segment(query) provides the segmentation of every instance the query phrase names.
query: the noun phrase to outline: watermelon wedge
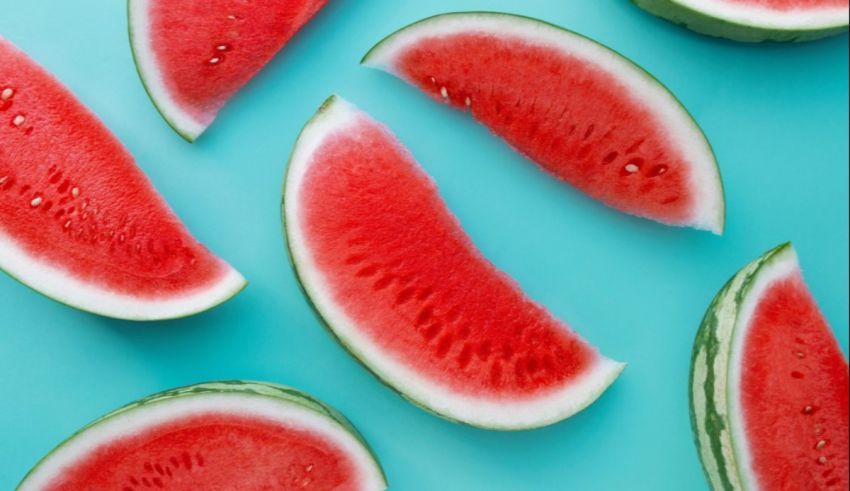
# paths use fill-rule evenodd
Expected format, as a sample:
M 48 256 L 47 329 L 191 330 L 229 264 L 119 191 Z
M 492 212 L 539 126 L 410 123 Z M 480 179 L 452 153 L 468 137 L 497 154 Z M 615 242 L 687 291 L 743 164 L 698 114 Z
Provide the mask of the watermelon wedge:
M 693 227 L 722 233 L 725 220 L 724 192 L 714 155 L 700 128 L 673 95 L 649 74 L 611 50 L 575 33 L 526 17 L 493 13 L 450 13 L 420 21 L 389 36 L 368 52 L 362 63 L 386 71 L 414 85 L 441 102 L 465 110 L 545 170 L 615 209 L 672 225 Z
M 325 6 L 328 0 L 128 0 L 131 44 L 138 72 L 151 99 L 168 124 L 186 140 L 193 142 L 205 131 L 228 100 L 263 68 L 290 40 L 295 34 Z
M 777 41 L 781 42 L 814 40 L 847 31 L 850 12 L 848 0 L 632 0 L 635 4 L 653 14 L 703 34 L 746 42 Z
M 0 37 L 0 219 L 0 268 L 30 287 L 65 304 L 105 316 L 135 320 L 155 320 L 187 316 L 211 308 L 234 296 L 246 285 L 240 274 L 208 251 L 191 236 L 135 164 L 133 158 L 109 130 L 58 81 L 10 43 Z
M 138 491 L 163 488 L 172 491 L 225 490 L 304 490 L 375 491 L 387 489 L 384 474 L 374 455 L 356 429 L 339 413 L 303 393 L 277 385 L 242 382 L 221 382 L 196 385 L 161 393 L 129 405 L 97 420 L 60 445 L 41 461 L 23 480 L 17 491 L 99 490 Z
M 283 212 L 291 257 L 303 288 L 319 313 L 339 341 L 372 372 L 415 404 L 446 418 L 479 427 L 506 430 L 534 428 L 557 422 L 589 406 L 618 376 L 625 366 L 607 359 L 539 305 L 526 297 L 516 284 L 481 255 L 442 200 L 435 185 L 389 130 L 338 97 L 331 97 L 307 125 L 295 146 L 285 181 Z
M 721 291 L 708 311 L 695 343 L 691 375 L 691 402 L 692 422 L 701 459 L 713 489 L 719 490 L 846 490 L 850 484 L 848 454 L 848 364 L 833 334 L 819 310 L 803 279 L 794 248 L 789 244 L 771 251 L 745 268 Z

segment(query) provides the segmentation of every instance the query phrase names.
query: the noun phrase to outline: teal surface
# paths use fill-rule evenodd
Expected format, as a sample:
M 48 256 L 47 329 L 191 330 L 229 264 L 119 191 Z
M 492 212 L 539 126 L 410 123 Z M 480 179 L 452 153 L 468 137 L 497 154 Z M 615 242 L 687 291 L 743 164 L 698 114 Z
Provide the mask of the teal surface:
M 700 36 L 644 14 L 624 0 L 429 0 L 425 2 L 336 0 L 227 107 L 211 130 L 194 146 L 185 143 L 159 117 L 136 76 L 127 40 L 124 4 L 119 0 L 4 1 L 0 13 L 0 32 L 57 75 L 118 135 L 193 232 L 252 281 L 248 289 L 224 307 L 190 319 L 146 326 L 102 319 L 58 305 L 0 274 L 0 489 L 11 489 L 37 459 L 78 428 L 114 408 L 162 389 L 208 380 L 243 378 L 283 383 L 308 391 L 344 412 L 368 438 L 384 463 L 392 489 L 410 491 L 603 490 L 706 490 L 689 426 L 686 389 L 691 345 L 705 308 L 726 280 L 742 266 L 784 240 L 796 242 L 810 285 L 846 351 L 848 334 L 848 41 L 846 35 L 808 45 L 741 45 Z M 529 292 L 612 357 L 631 363 L 622 377 L 596 405 L 565 423 L 534 432 L 499 434 L 450 424 L 409 405 L 363 370 L 324 332 L 299 290 L 288 264 L 279 219 L 280 186 L 287 156 L 302 125 L 331 92 L 337 92 L 389 124 L 441 186 L 443 194 L 483 252 Z M 379 39 L 405 24 L 445 10 L 504 10 L 538 17 L 596 38 L 637 61 L 672 88 L 702 124 L 717 151 L 728 190 L 729 219 L 726 237 L 666 227 L 615 213 L 551 179 L 462 114 L 440 106 L 389 76 L 357 66 L 362 55 Z

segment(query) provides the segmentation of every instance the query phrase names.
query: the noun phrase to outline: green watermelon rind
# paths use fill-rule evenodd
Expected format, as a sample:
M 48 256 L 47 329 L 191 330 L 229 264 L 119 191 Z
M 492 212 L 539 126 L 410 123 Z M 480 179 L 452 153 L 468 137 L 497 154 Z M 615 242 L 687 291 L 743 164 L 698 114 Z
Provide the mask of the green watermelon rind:
M 253 382 L 234 380 L 190 385 L 161 392 L 144 398 L 124 406 L 101 417 L 71 435 L 38 462 L 23 478 L 15 489 L 20 489 L 39 467 L 74 439 L 102 423 L 115 417 L 143 408 L 181 398 L 203 395 L 212 395 L 229 394 L 247 397 L 257 397 L 277 399 L 293 405 L 299 406 L 322 416 L 338 425 L 346 432 L 356 439 L 369 454 L 385 485 L 387 481 L 386 475 L 376 454 L 361 434 L 346 417 L 331 407 L 303 392 L 286 386 L 262 382 Z
M 631 0 L 634 4 L 652 14 L 702 34 L 741 42 L 756 43 L 768 41 L 779 42 L 799 42 L 812 41 L 839 34 L 848 31 L 847 23 L 831 26 L 820 26 L 808 28 L 779 28 L 775 26 L 748 24 L 744 22 L 713 16 L 682 4 L 674 0 Z
M 281 204 L 281 221 L 290 265 L 295 275 L 299 287 L 312 310 L 323 327 L 339 345 L 347 351 L 354 359 L 380 382 L 396 394 L 426 412 L 455 424 L 465 425 L 481 429 L 505 432 L 517 432 L 542 428 L 559 422 L 585 409 L 595 402 L 616 380 L 625 368 L 626 364 L 621 364 L 600 383 L 598 393 L 584 401 L 580 407 L 572 411 L 547 419 L 538 421 L 534 424 L 516 425 L 483 424 L 474 420 L 460 419 L 446 412 L 440 411 L 403 390 L 391 382 L 390 378 L 367 361 L 367 357 L 340 336 L 333 327 L 331 323 L 315 303 L 302 273 L 295 258 L 289 229 L 286 218 L 287 188 L 290 178 L 293 160 L 296 154 L 303 136 L 315 123 L 325 116 L 328 111 L 336 102 L 342 100 L 336 95 L 331 95 L 305 125 L 296 141 L 291 154 L 283 182 Z
M 532 22 L 550 27 L 597 45 L 607 50 L 626 63 L 634 68 L 636 72 L 667 93 L 670 97 L 687 117 L 691 124 L 694 133 L 705 147 L 716 172 L 716 184 L 719 194 L 719 214 L 716 218 L 716 230 L 711 230 L 721 236 L 726 226 L 727 217 L 726 192 L 721 170 L 717 160 L 717 155 L 710 141 L 692 113 L 676 95 L 662 82 L 650 72 L 640 65 L 618 51 L 596 40 L 582 34 L 547 21 L 524 15 L 492 11 L 459 11 L 439 14 L 419 20 L 399 29 L 385 37 L 371 48 L 361 59 L 361 65 L 373 67 L 370 63 L 382 49 L 391 44 L 401 34 L 412 28 L 454 17 L 463 16 L 474 16 L 502 18 L 511 18 L 524 22 Z
M 736 427 L 732 423 L 731 391 L 729 382 L 735 335 L 742 327 L 738 325 L 742 306 L 747 302 L 757 283 L 777 265 L 791 261 L 797 262 L 796 255 L 792 243 L 786 243 L 768 252 L 735 275 L 717 295 L 708 309 L 694 342 L 689 383 L 690 416 L 695 441 L 706 476 L 713 489 L 717 491 L 733 491 L 746 489 L 746 483 L 751 480 L 740 467 L 740 450 L 744 436 L 736 434 Z

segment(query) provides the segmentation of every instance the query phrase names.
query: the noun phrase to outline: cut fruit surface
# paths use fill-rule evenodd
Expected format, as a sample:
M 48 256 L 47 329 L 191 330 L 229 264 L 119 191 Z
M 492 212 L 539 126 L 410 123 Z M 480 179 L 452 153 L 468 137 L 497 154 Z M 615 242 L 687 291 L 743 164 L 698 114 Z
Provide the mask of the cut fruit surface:
M 0 187 L 0 268 L 25 284 L 61 302 L 94 313 L 123 319 L 148 320 L 180 317 L 206 310 L 234 296 L 246 284 L 241 275 L 198 243 L 184 227 L 135 164 L 133 158 L 109 130 L 58 81 L 10 43 L 0 38 Z
M 415 403 L 441 416 L 476 426 L 499 429 L 524 429 L 552 424 L 589 406 L 617 377 L 624 366 L 605 358 L 540 305 L 527 298 L 516 284 L 481 255 L 442 200 L 435 185 L 390 131 L 340 98 L 331 98 L 304 130 L 297 143 L 290 162 L 284 192 L 285 227 L 291 255 L 301 283 L 321 316 L 344 346 L 380 378 Z
M 695 344 L 691 378 L 691 400 L 692 420 L 701 459 L 714 490 L 786 490 L 793 489 L 844 490 L 850 485 L 847 441 L 850 436 L 848 397 L 848 364 L 833 334 L 804 282 L 793 246 L 785 245 L 770 252 L 740 272 L 718 295 L 708 312 Z
M 120 409 L 96 421 L 73 436 L 41 461 L 23 480 L 17 491 L 100 490 L 140 491 L 150 489 L 164 489 L 176 491 L 215 490 L 291 490 L 378 491 L 387 488 L 383 471 L 362 437 L 341 414 L 302 393 L 277 385 L 242 382 L 222 382 L 196 385 L 158 394 Z
M 725 204 L 721 179 L 712 150 L 699 127 L 672 94 L 646 72 L 614 52 L 582 36 L 533 19 L 506 14 L 486 13 L 454 13 L 423 20 L 399 31 L 380 42 L 364 59 L 364 64 L 387 71 L 417 87 L 440 101 L 466 111 L 548 172 L 617 210 L 673 225 L 694 227 L 722 233 L 725 220 Z
M 656 15 L 701 33 L 746 42 L 779 41 L 808 41 L 847 31 L 850 14 L 850 1 L 846 0 L 632 0 L 635 4 Z
M 194 142 L 213 121 L 219 111 L 232 96 L 260 71 L 295 34 L 325 6 L 328 0 L 260 0 L 248 2 L 241 0 L 129 0 L 130 37 L 139 74 L 153 102 L 170 125 L 184 138 Z

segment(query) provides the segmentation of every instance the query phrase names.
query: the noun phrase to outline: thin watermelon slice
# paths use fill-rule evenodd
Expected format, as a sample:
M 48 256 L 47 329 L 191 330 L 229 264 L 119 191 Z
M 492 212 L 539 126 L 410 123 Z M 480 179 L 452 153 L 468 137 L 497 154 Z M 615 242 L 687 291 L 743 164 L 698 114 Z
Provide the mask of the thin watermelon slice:
M 708 311 L 695 343 L 691 377 L 691 401 L 692 421 L 701 458 L 713 490 L 846 490 L 850 484 L 848 454 L 848 364 L 837 342 L 804 282 L 794 248 L 789 244 L 771 251 L 745 268 L 721 291 Z
M 10 43 L 0 37 L 0 229 L 0 268 L 29 286 L 63 303 L 104 316 L 136 320 L 153 320 L 186 316 L 214 307 L 238 293 L 246 283 L 239 273 L 209 252 L 191 236 L 135 164 L 133 158 L 109 130 L 58 81 Z
M 809 41 L 847 31 L 850 12 L 848 0 L 631 0 L 637 5 L 653 14 L 701 33 L 746 42 L 779 41 Z
M 156 107 L 171 127 L 188 141 L 193 142 L 205 131 L 228 100 L 263 68 L 289 41 L 295 34 L 325 6 L 327 0 L 129 0 L 130 37 L 137 68 L 146 89 Z
M 303 393 L 277 385 L 242 382 L 221 382 L 196 385 L 161 393 L 129 405 L 97 420 L 64 442 L 38 464 L 19 485 L 18 491 L 92 490 L 140 491 L 154 489 L 174 491 L 220 490 L 300 490 L 375 491 L 387 489 L 382 469 L 361 435 L 341 414 Z
M 605 358 L 541 306 L 524 296 L 518 285 L 493 266 L 477 250 L 440 197 L 436 186 L 389 130 L 343 100 L 333 96 L 305 128 L 294 149 L 285 184 L 283 212 L 290 251 L 299 279 L 317 310 L 340 342 L 378 377 L 414 403 L 447 418 L 480 427 L 507 430 L 534 428 L 557 422 L 589 406 L 617 378 L 624 366 Z
M 451 13 L 423 20 L 389 36 L 369 52 L 362 62 L 400 77 L 440 101 L 466 111 L 550 173 L 616 209 L 672 225 L 689 226 L 722 234 L 725 218 L 724 192 L 713 152 L 699 127 L 676 99 L 656 79 L 618 54 L 584 37 L 543 22 L 513 15 L 490 13 Z

